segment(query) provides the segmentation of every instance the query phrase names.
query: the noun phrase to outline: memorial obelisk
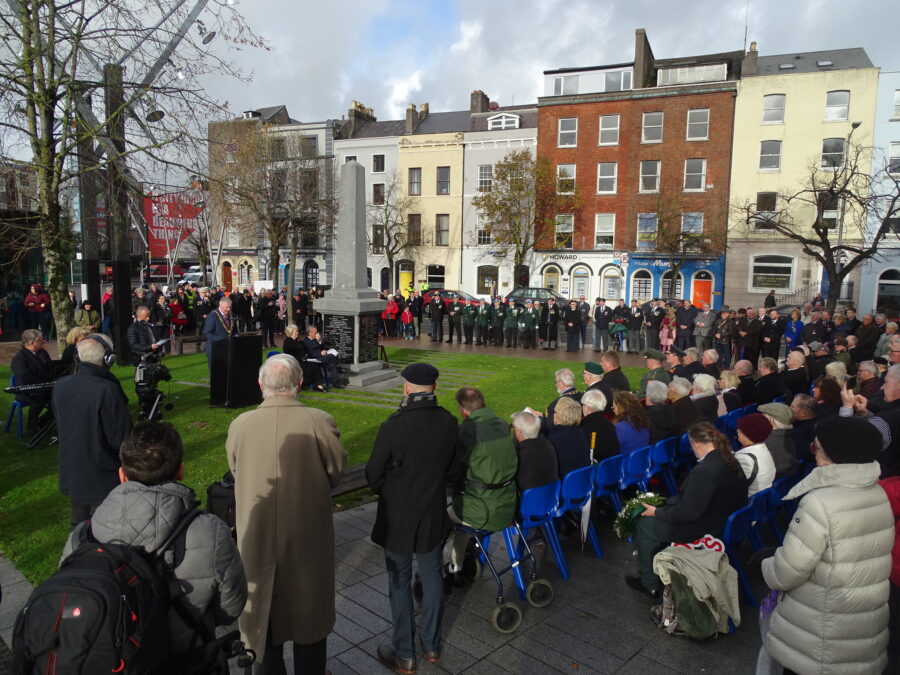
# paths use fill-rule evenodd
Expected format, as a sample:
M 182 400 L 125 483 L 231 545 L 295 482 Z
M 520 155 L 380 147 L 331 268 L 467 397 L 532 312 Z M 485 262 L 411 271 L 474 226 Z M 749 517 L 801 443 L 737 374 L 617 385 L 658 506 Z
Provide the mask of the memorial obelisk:
M 368 287 L 366 269 L 367 236 L 366 231 L 366 196 L 364 168 L 354 160 L 341 165 L 339 189 L 339 212 L 333 245 L 334 252 L 333 285 L 324 298 L 315 302 L 315 310 L 323 315 L 323 334 L 325 343 L 337 349 L 339 362 L 349 371 L 347 386 L 362 387 L 396 377 L 396 373 L 378 358 L 378 326 L 385 303 L 377 298 L 376 292 Z

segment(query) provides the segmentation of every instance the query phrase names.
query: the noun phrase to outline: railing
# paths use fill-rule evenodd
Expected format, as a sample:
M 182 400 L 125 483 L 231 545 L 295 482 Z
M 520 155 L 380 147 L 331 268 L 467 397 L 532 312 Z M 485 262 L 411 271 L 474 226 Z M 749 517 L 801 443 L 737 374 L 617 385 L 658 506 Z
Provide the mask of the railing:
M 821 293 L 824 302 L 827 296 L 827 285 L 823 288 L 823 284 L 818 281 L 814 282 L 810 282 L 793 292 L 782 296 L 776 296 L 778 305 L 794 305 L 801 306 L 807 302 L 810 302 Z M 838 299 L 839 302 L 852 302 L 854 297 L 855 281 L 844 281 L 841 287 Z

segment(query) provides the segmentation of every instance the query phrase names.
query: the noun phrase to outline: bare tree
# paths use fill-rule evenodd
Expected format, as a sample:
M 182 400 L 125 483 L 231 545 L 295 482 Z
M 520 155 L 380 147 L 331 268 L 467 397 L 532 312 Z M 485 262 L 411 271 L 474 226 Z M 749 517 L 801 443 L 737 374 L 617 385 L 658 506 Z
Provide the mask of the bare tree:
M 574 177 L 558 177 L 547 158 L 535 158 L 529 150 L 518 150 L 510 153 L 494 166 L 491 188 L 478 194 L 471 202 L 479 212 L 483 228 L 491 237 L 492 246 L 498 256 L 511 258 L 514 266 L 514 276 L 518 278 L 527 258 L 536 247 L 554 247 L 561 243 L 556 241 L 556 219 L 558 214 L 576 212 L 582 204 Z
M 37 176 L 38 221 L 44 265 L 49 276 L 48 288 L 58 333 L 63 336 L 71 324 L 73 309 L 67 294 L 66 274 L 72 255 L 72 231 L 63 195 L 80 175 L 110 169 L 127 181 L 131 211 L 136 212 L 140 188 L 139 174 L 151 179 L 161 165 L 180 167 L 185 148 L 206 139 L 200 121 L 222 106 L 205 95 L 199 79 L 213 73 L 241 78 L 241 72 L 213 51 L 214 37 L 242 46 L 265 47 L 261 40 L 252 33 L 234 7 L 216 2 L 207 10 L 208 1 L 160 0 L 110 2 L 106 0 L 2 0 L 10 10 L 0 13 L 4 38 L 0 52 L 0 129 L 7 148 L 30 149 Z M 86 166 L 75 161 L 86 146 L 92 146 L 93 161 Z M 127 232 L 128 213 L 122 213 L 114 226 L 120 233 Z M 121 70 L 127 69 L 128 77 L 119 82 Z
M 887 238 L 896 238 L 900 229 L 900 169 L 891 167 L 873 148 L 845 141 L 842 149 L 821 158 L 810 166 L 807 177 L 797 186 L 783 188 L 764 205 L 749 199 L 735 205 L 736 211 L 741 214 L 741 226 L 732 230 L 732 234 L 752 242 L 754 232 L 767 231 L 800 245 L 802 251 L 822 265 L 829 283 L 826 304 L 827 310 L 834 311 L 844 282 L 864 261 L 878 257 L 879 249 Z
M 398 257 L 413 250 L 416 245 L 421 245 L 421 223 L 409 223 L 409 215 L 414 199 L 407 194 L 395 170 L 387 178 L 380 195 L 374 193 L 367 207 L 371 230 L 370 249 L 373 254 L 382 254 L 387 258 L 389 272 L 388 279 L 388 289 L 394 289 L 395 283 L 394 276 Z

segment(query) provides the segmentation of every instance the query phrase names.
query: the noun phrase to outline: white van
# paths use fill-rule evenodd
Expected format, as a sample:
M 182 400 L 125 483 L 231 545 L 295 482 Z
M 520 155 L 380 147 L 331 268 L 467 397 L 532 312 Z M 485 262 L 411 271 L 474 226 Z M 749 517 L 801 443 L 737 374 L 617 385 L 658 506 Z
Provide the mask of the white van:
M 195 265 L 190 267 L 187 273 L 182 278 L 187 284 L 202 283 L 203 277 L 202 269 L 200 265 Z M 211 283 L 212 277 L 212 267 L 207 265 L 207 281 Z

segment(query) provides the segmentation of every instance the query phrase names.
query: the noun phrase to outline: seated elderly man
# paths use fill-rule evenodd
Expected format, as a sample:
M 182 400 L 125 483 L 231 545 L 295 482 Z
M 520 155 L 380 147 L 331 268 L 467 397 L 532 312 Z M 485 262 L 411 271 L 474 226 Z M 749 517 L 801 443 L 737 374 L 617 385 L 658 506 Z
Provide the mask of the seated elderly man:
M 671 407 L 676 419 L 676 428 L 678 436 L 686 432 L 690 426 L 703 420 L 702 414 L 694 402 L 690 399 L 691 384 L 686 378 L 676 377 L 668 384 L 668 397 L 671 403 Z
M 662 365 L 666 358 L 662 351 L 655 349 L 649 349 L 644 351 L 643 355 L 648 369 L 641 378 L 640 386 L 637 394 L 638 398 L 642 398 L 646 397 L 647 385 L 650 381 L 658 381 L 666 385 L 670 382 L 671 377 Z
M 645 402 L 645 411 L 650 421 L 650 443 L 655 443 L 660 440 L 676 436 L 678 427 L 672 407 L 667 405 L 668 387 L 665 383 L 657 381 L 647 382 Z
M 53 364 L 49 355 L 43 346 L 44 342 L 41 330 L 28 329 L 23 331 L 21 337 L 22 347 L 12 358 L 11 369 L 14 376 L 16 386 L 39 384 L 49 382 L 52 378 Z M 47 409 L 50 402 L 52 390 L 46 389 L 16 394 L 16 401 L 28 406 L 27 433 L 31 435 L 38 431 L 41 425 L 41 413 Z
M 684 369 L 687 374 L 684 376 L 691 381 L 695 375 L 703 372 L 703 367 L 700 361 L 700 351 L 694 347 L 690 347 L 685 350 L 683 359 Z
M 548 439 L 556 450 L 559 476 L 560 480 L 570 472 L 591 465 L 589 444 L 579 427 L 582 417 L 581 405 L 572 399 L 562 398 L 555 409 L 554 417 L 550 422 L 550 431 Z
M 706 373 L 701 373 L 694 376 L 691 392 L 691 399 L 699 411 L 702 419 L 714 424 L 718 416 L 719 401 L 716 396 L 716 379 Z
M 758 412 L 766 417 L 773 428 L 765 442 L 774 462 L 776 472 L 775 479 L 788 475 L 792 475 L 796 470 L 798 462 L 792 434 L 793 428 L 793 414 L 790 407 L 782 403 L 770 403 L 758 406 Z
M 784 390 L 785 402 L 789 405 L 795 395 L 801 393 L 808 393 L 809 389 L 809 383 L 808 374 L 805 365 L 806 361 L 806 357 L 801 349 L 794 349 L 788 352 L 785 361 L 785 368 L 780 374 Z
M 600 362 L 604 370 L 603 381 L 611 389 L 614 394 L 617 391 L 631 391 L 631 386 L 626 375 L 622 372 L 618 353 L 613 351 L 607 351 L 600 356 Z
M 686 353 L 673 345 L 672 350 L 665 354 L 665 368 L 671 377 L 678 377 L 687 378 L 688 376 L 686 368 L 683 364 L 683 359 Z
M 790 407 L 793 417 L 793 428 L 792 433 L 797 459 L 801 461 L 814 461 L 814 457 L 809 449 L 815 437 L 815 428 L 818 421 L 818 402 L 811 396 L 807 394 L 796 394 L 791 402 Z
M 582 394 L 575 387 L 575 380 L 574 375 L 570 369 L 566 368 L 562 368 L 555 372 L 555 386 L 558 396 L 547 406 L 546 417 L 547 421 L 552 427 L 555 410 L 559 401 L 564 398 L 569 398 L 578 403 Z
M 760 404 L 770 403 L 776 398 L 783 396 L 785 393 L 785 387 L 783 382 L 779 375 L 776 360 L 770 357 L 765 357 L 759 360 L 759 369 L 760 377 L 756 380 L 755 387 L 755 392 L 756 402 Z
M 512 415 L 512 425 L 518 459 L 518 466 L 515 478 L 517 487 L 520 494 L 529 489 L 542 486 L 558 479 L 558 467 L 556 450 L 549 440 L 541 434 L 541 421 L 539 417 L 527 411 L 522 411 Z
M 877 365 L 872 361 L 865 361 L 859 365 L 857 372 L 857 384 L 855 393 L 863 396 L 868 399 L 872 399 L 882 386 L 882 382 L 879 376 L 879 371 Z
M 609 411 L 613 394 L 614 393 L 609 384 L 603 381 L 604 368 L 599 364 L 595 362 L 587 362 L 584 367 L 583 376 L 583 380 L 586 386 L 585 393 L 592 391 L 597 391 L 603 394 L 608 406 L 603 412 L 605 413 Z
M 582 412 L 583 416 L 579 425 L 581 430 L 587 438 L 594 461 L 599 461 L 619 454 L 619 442 L 612 422 L 604 414 L 609 404 L 602 391 L 590 389 L 581 396 Z
M 753 378 L 753 364 L 748 360 L 738 360 L 733 367 L 733 372 L 739 377 L 740 383 L 737 388 L 738 393 L 744 406 L 754 403 L 756 394 L 755 385 Z
M 721 371 L 718 364 L 720 356 L 718 352 L 714 349 L 707 349 L 702 354 L 700 362 L 704 373 L 710 375 L 717 380 Z

